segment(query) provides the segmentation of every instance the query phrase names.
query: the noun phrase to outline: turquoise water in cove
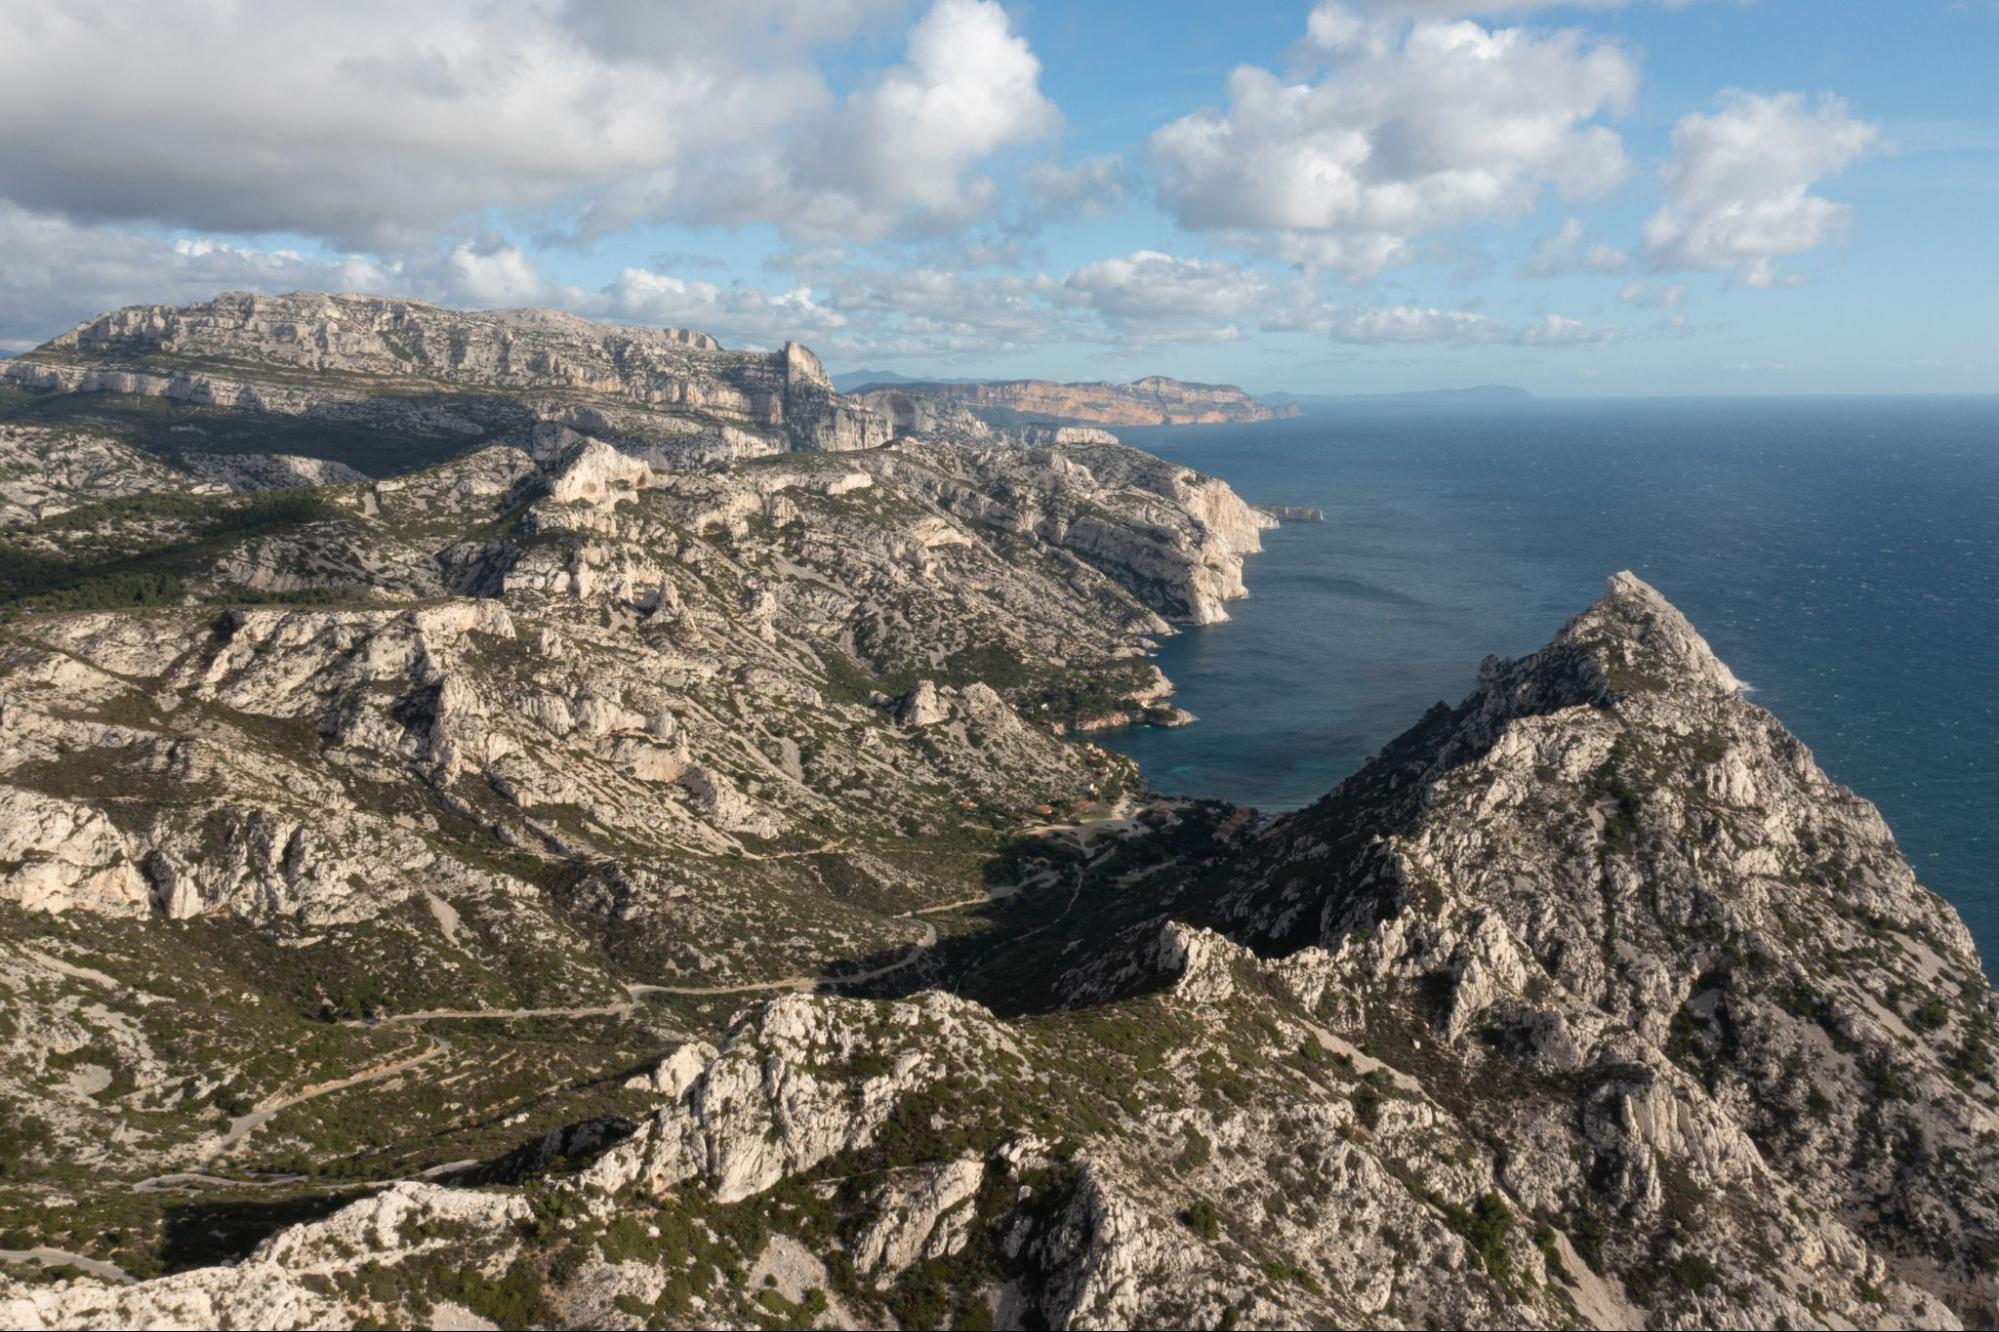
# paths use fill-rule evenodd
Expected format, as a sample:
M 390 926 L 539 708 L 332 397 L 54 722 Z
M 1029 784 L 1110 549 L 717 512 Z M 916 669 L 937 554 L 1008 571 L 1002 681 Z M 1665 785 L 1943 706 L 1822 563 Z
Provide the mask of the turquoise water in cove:
M 1501 406 L 1355 405 L 1258 425 L 1119 431 L 1128 443 L 1227 480 L 1249 501 L 1322 507 L 1327 521 L 1270 531 L 1230 622 L 1166 639 L 1158 660 L 1202 722 L 1186 729 L 1116 732 L 1106 742 L 1136 757 L 1159 790 L 1216 796 L 1270 810 L 1298 807 L 1324 793 L 1439 699 L 1455 702 L 1471 689 L 1481 657 L 1530 653 L 1597 596 L 1608 573 L 1629 567 L 1679 605 L 1762 704 L 1812 747 L 1824 769 L 1880 806 L 1923 882 L 1959 907 L 1990 966 L 1999 954 L 1999 573 L 1999 399 L 1901 399 L 1540 402 Z

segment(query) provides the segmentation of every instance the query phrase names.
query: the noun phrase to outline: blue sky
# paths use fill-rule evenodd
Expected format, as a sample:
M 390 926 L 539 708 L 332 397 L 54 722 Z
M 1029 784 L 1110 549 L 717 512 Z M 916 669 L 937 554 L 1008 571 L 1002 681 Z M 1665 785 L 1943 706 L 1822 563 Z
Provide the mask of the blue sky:
M 601 319 L 701 327 L 738 346 L 805 340 L 837 370 L 867 366 L 925 375 L 1127 378 L 1150 373 L 1337 394 L 1503 381 L 1548 394 L 1999 392 L 1999 271 L 1989 243 L 1999 191 L 1999 3 L 1925 0 L 1326 0 L 1310 3 L 993 4 L 990 0 L 734 0 L 308 5 L 168 0 L 139 6 L 12 7 L 0 12 L 0 349 L 20 350 L 109 305 L 193 300 L 225 288 L 380 290 L 466 307 L 553 304 Z

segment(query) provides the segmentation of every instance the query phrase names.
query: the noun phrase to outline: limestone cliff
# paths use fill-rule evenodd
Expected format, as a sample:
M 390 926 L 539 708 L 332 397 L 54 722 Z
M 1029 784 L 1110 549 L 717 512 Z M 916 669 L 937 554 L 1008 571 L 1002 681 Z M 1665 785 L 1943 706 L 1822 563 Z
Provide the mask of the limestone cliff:
M 421 302 L 365 296 L 298 293 L 280 296 L 230 294 L 186 308 L 139 305 L 102 315 L 0 366 L 0 380 L 34 391 L 139 396 L 204 408 L 381 431 L 464 445 L 498 440 L 527 446 L 540 430 L 566 426 L 664 457 L 746 457 L 788 449 L 838 450 L 870 447 L 888 439 L 887 422 L 837 395 L 816 357 L 794 342 L 775 354 L 726 350 L 706 334 L 683 330 L 604 325 L 551 310 L 454 311 Z
M 784 423 L 708 403 L 669 417 L 758 448 L 678 453 L 651 436 L 537 418 L 521 437 L 380 475 L 243 447 L 273 419 L 261 405 L 209 409 L 166 440 L 126 432 L 90 398 L 28 395 L 0 434 L 0 1317 L 17 1326 L 1619 1327 L 1992 1325 L 1999 1203 L 1993 995 L 1957 914 L 1919 884 L 1872 805 L 1831 781 L 1660 593 L 1627 573 L 1532 656 L 1486 662 L 1468 699 L 1439 705 L 1322 801 L 1285 817 L 1148 795 L 1136 770 L 1075 733 L 1169 696 L 1147 652 L 1174 623 L 1219 620 L 1270 521 L 1219 482 L 1094 435 L 993 430 L 947 401 L 877 417 L 832 397 L 808 352 L 756 358 L 664 332 L 614 355 L 616 332 L 542 315 L 445 316 L 346 298 L 98 320 L 29 373 L 232 377 L 400 414 L 399 391 L 468 411 L 498 384 L 615 422 L 649 375 L 777 385 Z M 851 451 L 791 437 L 800 418 L 884 422 L 894 441 Z

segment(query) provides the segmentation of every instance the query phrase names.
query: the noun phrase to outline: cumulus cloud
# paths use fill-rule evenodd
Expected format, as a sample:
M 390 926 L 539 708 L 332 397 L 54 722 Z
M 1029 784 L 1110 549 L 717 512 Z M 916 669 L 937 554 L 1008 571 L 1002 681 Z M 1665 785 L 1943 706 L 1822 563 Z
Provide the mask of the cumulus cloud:
M 0 350 L 21 351 L 101 310 L 138 302 L 201 300 L 223 290 L 344 290 L 413 297 L 462 308 L 548 305 L 607 321 L 698 328 L 736 346 L 771 347 L 796 338 L 835 358 L 923 357 L 975 364 L 990 357 L 1063 345 L 1133 348 L 1237 340 L 1258 332 L 1316 334 L 1347 344 L 1498 344 L 1557 347 L 1609 341 L 1621 331 L 1552 315 L 1518 326 L 1481 312 L 1410 305 L 1343 305 L 1324 302 L 1312 281 L 1293 272 L 1147 250 L 1093 260 L 1060 274 L 1001 272 L 978 275 L 926 265 L 861 267 L 845 260 L 771 284 L 712 282 L 659 268 L 627 267 L 598 289 L 565 285 L 550 279 L 527 253 L 496 234 L 445 245 L 386 264 L 363 256 L 255 248 L 207 238 L 166 239 L 130 228 L 78 223 L 0 203 Z
M 1553 313 L 1544 313 L 1539 320 L 1517 330 L 1513 336 L 1514 341 L 1527 346 L 1559 347 L 1604 344 L 1618 339 L 1624 330 L 1615 325 L 1595 325 Z
M 1507 328 L 1503 321 L 1482 313 L 1406 305 L 1382 307 L 1337 307 L 1327 310 L 1323 322 L 1326 331 L 1335 342 L 1359 344 L 1496 342 L 1506 340 Z
M 1273 283 L 1262 273 L 1230 263 L 1179 257 L 1143 249 L 1129 255 L 1098 260 L 1075 269 L 1062 282 L 1063 297 L 1126 329 L 1180 330 L 1191 334 L 1198 327 L 1226 336 L 1234 320 L 1257 314 L 1273 298 Z
M 447 251 L 440 262 L 437 285 L 463 304 L 484 307 L 528 306 L 561 300 L 558 291 L 546 282 L 524 251 L 496 237 L 460 242 Z
M 139 25 L 129 9 L 86 5 L 0 7 L 0 198 L 82 222 L 143 222 L 212 232 L 304 234 L 345 250 L 416 248 L 495 209 L 544 215 L 546 237 L 587 241 L 642 219 L 776 224 L 793 232 L 873 238 L 904 228 L 949 226 L 994 208 L 998 188 L 976 168 L 985 157 L 1055 132 L 1063 118 L 1038 87 L 1040 63 L 993 0 L 936 0 L 908 32 L 905 56 L 838 99 L 818 67 L 823 50 L 902 8 L 901 0 L 686 0 L 676 3 L 443 0 L 414 6 L 383 0 L 252 8 L 222 0 L 158 0 Z
M 1688 113 L 1674 128 L 1672 157 L 1665 173 L 1666 202 L 1644 225 L 1646 259 L 1656 268 L 1723 270 L 1745 285 L 1764 288 L 1796 279 L 1779 271 L 1777 261 L 1812 250 L 1844 230 L 1851 209 L 1810 191 L 1822 178 L 1837 175 L 1881 144 L 1878 126 L 1853 118 L 1845 100 L 1826 94 L 1813 103 L 1794 91 L 1765 96 L 1733 89 L 1721 95 L 1714 114 Z
M 828 286 L 828 300 L 864 327 L 856 335 L 883 350 L 915 349 L 933 354 L 977 356 L 1060 342 L 1101 340 L 1101 330 L 1082 324 L 1050 299 L 1057 283 L 1044 275 L 999 274 L 975 277 L 942 268 L 882 268 L 847 273 Z
M 324 290 L 405 296 L 465 308 L 545 305 L 578 309 L 592 300 L 584 291 L 549 281 L 526 253 L 498 236 L 487 235 L 383 260 L 369 255 L 253 245 L 207 236 L 164 236 L 147 230 L 101 223 L 77 223 L 54 213 L 37 213 L 0 200 L 0 351 L 22 351 L 101 311 L 133 304 L 195 302 L 229 290 L 265 291 Z
M 140 15 L 122 6 L 73 5 L 0 7 L 0 194 L 26 207 L 83 220 L 147 221 L 213 231 L 303 233 L 352 249 L 404 244 L 485 208 L 547 206 L 584 190 L 770 132 L 829 100 L 807 41 L 773 37 L 798 21 L 807 36 L 834 36 L 843 24 L 811 17 L 816 6 L 799 0 L 663 7 L 356 0 L 351 4 L 255 7 L 201 0 L 157 0 Z M 852 5 L 830 11 L 858 20 Z
M 1001 201 L 1000 188 L 978 165 L 993 154 L 1046 138 L 1062 128 L 1062 113 L 1039 89 L 1040 62 L 994 0 L 938 0 L 908 33 L 906 58 L 790 136 L 771 141 L 755 151 L 710 159 L 700 171 L 642 188 L 641 212 L 666 219 L 729 224 L 770 221 L 788 236 L 816 240 L 839 236 L 867 240 L 945 230 L 994 213 Z
M 1162 203 L 1182 224 L 1196 229 L 1265 234 L 1306 253 L 1314 242 L 1332 242 L 1330 266 L 1361 276 L 1406 256 L 1409 239 L 1430 229 L 1529 212 L 1546 189 L 1574 199 L 1595 196 L 1622 180 L 1627 170 L 1622 140 L 1596 118 L 1628 108 L 1638 84 L 1638 69 L 1623 49 L 1573 31 L 1489 30 L 1475 23 L 1422 21 L 1383 29 L 1342 6 L 1323 5 L 1313 14 L 1304 50 L 1325 67 L 1302 82 L 1247 64 L 1230 73 L 1227 109 L 1204 108 L 1159 128 L 1150 141 Z
M 791 339 L 828 344 L 839 338 L 848 321 L 844 315 L 817 302 L 809 286 L 802 285 L 773 293 L 742 284 L 724 286 L 639 268 L 628 268 L 598 293 L 577 302 L 581 313 L 614 321 L 694 328 L 713 333 L 731 343 L 771 347 Z

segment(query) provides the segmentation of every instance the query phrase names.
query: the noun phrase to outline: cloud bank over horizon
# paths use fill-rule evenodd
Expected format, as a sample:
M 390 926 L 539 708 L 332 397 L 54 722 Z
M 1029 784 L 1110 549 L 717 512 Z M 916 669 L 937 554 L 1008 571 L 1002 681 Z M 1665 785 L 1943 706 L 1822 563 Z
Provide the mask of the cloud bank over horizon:
M 106 307 L 199 299 L 221 290 L 358 289 L 470 307 L 551 304 L 599 319 L 696 326 L 737 344 L 806 340 L 835 364 L 1043 368 L 1083 358 L 1108 369 L 1210 354 L 1310 389 L 1361 348 L 1382 356 L 1506 354 L 1553 367 L 1706 329 L 1729 338 L 1808 287 L 1851 241 L 1861 211 L 1844 187 L 1893 151 L 1885 126 L 1836 90 L 1719 82 L 1688 99 L 1688 71 L 1674 69 L 1672 105 L 1646 99 L 1660 39 L 1684 25 L 1748 21 L 1738 1 L 1335 0 L 1274 10 L 1226 71 L 1200 78 L 1134 56 L 1116 88 L 1096 85 L 1075 55 L 1101 45 L 1082 18 L 1042 18 L 987 0 L 705 0 L 664 9 L 639 2 L 293 6 L 163 0 L 150 4 L 0 9 L 0 350 L 21 350 Z M 1654 24 L 1648 45 L 1617 25 Z

